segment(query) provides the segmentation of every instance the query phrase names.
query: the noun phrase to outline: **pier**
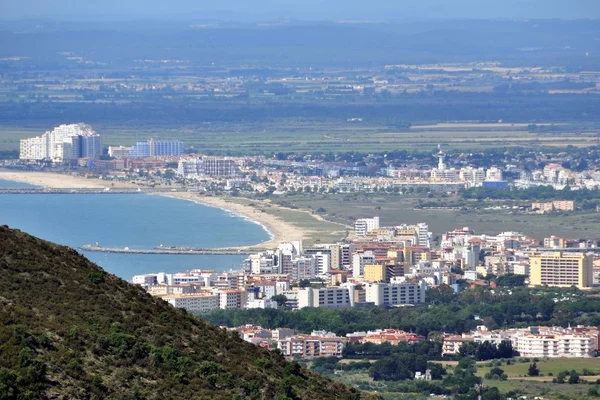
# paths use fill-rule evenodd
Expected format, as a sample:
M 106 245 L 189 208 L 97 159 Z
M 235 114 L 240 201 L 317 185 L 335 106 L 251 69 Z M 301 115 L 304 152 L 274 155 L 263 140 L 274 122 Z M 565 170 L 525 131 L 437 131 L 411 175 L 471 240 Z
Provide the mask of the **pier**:
M 259 248 L 246 247 L 214 248 L 200 248 L 176 246 L 158 246 L 152 249 L 131 249 L 127 247 L 123 248 L 115 248 L 103 247 L 97 244 L 88 244 L 80 247 L 79 250 L 93 252 L 115 253 L 128 254 L 159 254 L 182 255 L 248 255 L 253 253 L 263 251 Z

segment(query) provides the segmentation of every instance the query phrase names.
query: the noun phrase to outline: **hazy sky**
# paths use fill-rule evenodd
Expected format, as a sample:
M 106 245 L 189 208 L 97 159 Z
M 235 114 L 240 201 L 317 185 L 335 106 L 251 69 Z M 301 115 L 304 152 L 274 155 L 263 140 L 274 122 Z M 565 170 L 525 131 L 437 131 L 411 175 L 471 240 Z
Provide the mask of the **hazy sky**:
M 0 19 L 14 19 L 32 17 L 38 18 L 99 20 L 106 19 L 127 19 L 150 18 L 156 19 L 213 18 L 232 19 L 288 17 L 302 19 L 324 19 L 357 18 L 380 19 L 451 18 L 600 18 L 600 0 L 209 0 L 0 0 Z

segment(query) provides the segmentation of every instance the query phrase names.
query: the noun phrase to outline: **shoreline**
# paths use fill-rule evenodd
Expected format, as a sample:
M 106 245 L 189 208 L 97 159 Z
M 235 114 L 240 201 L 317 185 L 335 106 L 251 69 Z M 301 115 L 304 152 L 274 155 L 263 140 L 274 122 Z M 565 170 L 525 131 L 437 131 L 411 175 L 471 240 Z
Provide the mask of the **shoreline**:
M 205 196 L 192 192 L 178 191 L 174 192 L 158 192 L 150 194 L 190 201 L 195 203 L 210 207 L 218 208 L 237 217 L 245 219 L 260 226 L 269 236 L 268 240 L 249 246 L 232 246 L 240 249 L 247 248 L 273 249 L 277 247 L 279 243 L 302 240 L 308 236 L 306 231 L 282 219 L 252 207 L 229 201 L 224 197 Z M 129 182 L 102 181 L 97 179 L 90 179 L 80 176 L 48 172 L 10 171 L 0 171 L 0 180 L 5 180 L 52 188 L 67 188 L 71 189 L 84 188 L 136 188 L 140 186 Z
M 157 195 L 185 200 L 206 206 L 220 209 L 237 217 L 241 218 L 258 225 L 269 235 L 269 239 L 260 243 L 254 245 L 244 246 L 232 246 L 240 249 L 251 248 L 272 249 L 277 247 L 281 243 L 306 239 L 306 232 L 299 228 L 275 216 L 262 212 L 255 208 L 229 201 L 225 198 L 221 197 L 207 196 L 192 192 L 172 192 L 170 193 L 154 193 Z

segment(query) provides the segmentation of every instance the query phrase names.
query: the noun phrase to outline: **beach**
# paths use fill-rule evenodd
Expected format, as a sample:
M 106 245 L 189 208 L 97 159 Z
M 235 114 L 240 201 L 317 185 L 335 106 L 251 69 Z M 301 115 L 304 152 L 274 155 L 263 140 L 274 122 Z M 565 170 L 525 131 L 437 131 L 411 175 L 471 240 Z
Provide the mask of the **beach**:
M 275 248 L 279 243 L 307 239 L 308 232 L 282 219 L 253 207 L 229 201 L 225 198 L 204 195 L 196 193 L 179 191 L 181 192 L 159 192 L 155 194 L 191 201 L 225 210 L 250 220 L 262 226 L 269 232 L 271 239 L 251 247 L 256 247 L 268 249 Z M 139 186 L 131 182 L 121 182 L 105 181 L 68 174 L 41 172 L 13 171 L 0 171 L 0 180 L 6 180 L 20 182 L 50 188 L 67 188 L 71 189 L 82 188 L 134 188 Z
M 83 176 L 77 176 L 70 174 L 66 174 L 42 172 L 15 171 L 11 170 L 2 170 L 0 173 L 0 180 L 5 180 L 25 183 L 33 185 L 51 188 L 63 188 L 67 189 L 88 188 L 108 188 L 112 187 L 119 188 L 135 188 L 139 186 L 129 182 L 105 181 L 95 178 L 87 178 Z
M 301 240 L 307 238 L 307 232 L 296 226 L 289 223 L 282 219 L 264 212 L 256 208 L 236 203 L 229 201 L 225 198 L 209 196 L 191 192 L 170 192 L 172 193 L 158 194 L 197 202 L 206 205 L 219 208 L 239 215 L 263 226 L 269 232 L 271 239 L 257 245 L 248 247 L 271 249 L 276 248 L 279 243 Z

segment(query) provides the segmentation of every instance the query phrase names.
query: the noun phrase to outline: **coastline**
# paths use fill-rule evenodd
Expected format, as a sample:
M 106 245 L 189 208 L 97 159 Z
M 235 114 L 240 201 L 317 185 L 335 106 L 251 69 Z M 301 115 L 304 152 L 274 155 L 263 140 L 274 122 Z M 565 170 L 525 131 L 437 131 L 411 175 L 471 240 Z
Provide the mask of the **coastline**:
M 158 192 L 152 194 L 191 201 L 207 206 L 218 208 L 259 225 L 271 236 L 269 240 L 250 246 L 235 246 L 239 248 L 256 248 L 271 249 L 276 247 L 280 243 L 306 239 L 307 235 L 306 231 L 280 218 L 263 212 L 253 207 L 235 203 L 221 197 L 205 196 L 192 192 Z M 84 188 L 106 188 L 110 187 L 127 188 L 135 188 L 139 186 L 129 182 L 104 181 L 66 174 L 43 172 L 13 171 L 0 171 L 0 180 L 14 181 L 39 186 L 53 188 L 67 188 L 71 189 Z
M 301 240 L 307 238 L 307 232 L 296 226 L 291 224 L 280 218 L 263 212 L 255 208 L 232 202 L 223 197 L 205 196 L 192 192 L 173 192 L 169 193 L 155 193 L 158 195 L 192 201 L 207 206 L 221 209 L 248 220 L 261 226 L 267 233 L 271 239 L 258 244 L 249 246 L 234 246 L 237 248 L 257 248 L 272 249 L 277 247 L 279 243 Z

